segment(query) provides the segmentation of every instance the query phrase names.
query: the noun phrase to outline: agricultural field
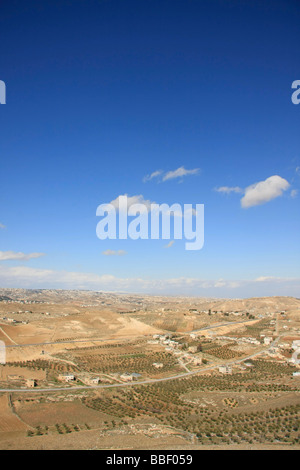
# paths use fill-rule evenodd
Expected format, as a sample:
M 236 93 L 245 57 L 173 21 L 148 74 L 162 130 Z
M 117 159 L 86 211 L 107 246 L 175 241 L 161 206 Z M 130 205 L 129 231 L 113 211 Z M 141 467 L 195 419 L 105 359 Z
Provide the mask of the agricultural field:
M 113 294 L 77 293 L 48 291 L 43 293 L 20 290 L 6 292 L 5 300 L 1 307 L 6 319 L 10 308 L 24 323 L 0 321 L 1 338 L 6 344 L 6 363 L 0 365 L 0 448 L 99 449 L 120 448 L 171 449 L 232 448 L 300 448 L 299 418 L 300 408 L 300 366 L 292 361 L 294 343 L 300 339 L 299 301 L 295 299 L 251 299 L 240 301 L 217 301 L 213 299 L 195 299 L 119 296 Z

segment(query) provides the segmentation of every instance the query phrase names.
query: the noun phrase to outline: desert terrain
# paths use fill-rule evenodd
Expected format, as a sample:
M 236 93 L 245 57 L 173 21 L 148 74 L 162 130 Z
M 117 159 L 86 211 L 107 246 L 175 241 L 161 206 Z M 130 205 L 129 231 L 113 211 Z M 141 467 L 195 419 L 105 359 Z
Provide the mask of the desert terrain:
M 0 366 L 0 449 L 163 449 L 250 448 L 299 449 L 300 367 L 297 353 L 300 339 L 300 300 L 292 297 L 272 297 L 245 299 L 222 299 L 149 296 L 83 291 L 0 289 L 0 339 L 5 345 L 6 358 Z

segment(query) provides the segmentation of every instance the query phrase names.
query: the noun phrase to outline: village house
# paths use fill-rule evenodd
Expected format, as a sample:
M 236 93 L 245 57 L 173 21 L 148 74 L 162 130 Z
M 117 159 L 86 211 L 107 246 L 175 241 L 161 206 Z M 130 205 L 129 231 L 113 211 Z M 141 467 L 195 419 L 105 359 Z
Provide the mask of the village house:
M 202 363 L 202 359 L 201 357 L 193 356 L 192 359 L 193 364 L 196 365 L 201 365 Z
M 219 372 L 223 374 L 232 374 L 232 367 L 228 366 L 220 366 L 219 368 Z
M 141 374 L 135 373 L 124 373 L 120 376 L 121 380 L 128 382 L 129 381 L 134 381 L 141 377 Z
M 266 345 L 270 345 L 272 341 L 272 337 L 266 337 L 268 336 L 264 337 L 264 344 Z
M 159 363 L 155 362 L 154 364 L 153 362 L 153 366 L 157 369 L 159 369 L 163 368 L 163 363 Z
M 26 379 L 26 387 L 29 388 L 35 388 L 37 385 L 37 381 L 34 379 Z
M 99 385 L 101 381 L 99 377 L 93 377 L 91 378 L 87 380 L 89 381 L 87 381 L 89 385 Z
M 61 373 L 58 377 L 59 380 L 67 382 L 73 381 L 75 380 L 75 376 L 73 374 L 67 373 L 63 373 L 62 375 Z

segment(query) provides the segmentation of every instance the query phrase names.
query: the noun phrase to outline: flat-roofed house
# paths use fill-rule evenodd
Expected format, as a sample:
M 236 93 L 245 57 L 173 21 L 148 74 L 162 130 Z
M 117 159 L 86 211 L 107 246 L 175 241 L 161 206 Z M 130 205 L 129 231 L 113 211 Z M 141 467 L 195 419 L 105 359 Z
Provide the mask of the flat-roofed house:
M 219 368 L 219 372 L 223 374 L 232 374 L 232 367 L 228 366 L 220 366 Z
M 34 379 L 29 378 L 31 379 L 26 379 L 26 387 L 31 388 L 35 388 L 37 385 L 37 381 Z
M 68 373 L 62 373 L 64 374 L 60 374 L 58 378 L 59 380 L 67 382 L 74 381 L 75 379 L 75 378 L 74 374 Z

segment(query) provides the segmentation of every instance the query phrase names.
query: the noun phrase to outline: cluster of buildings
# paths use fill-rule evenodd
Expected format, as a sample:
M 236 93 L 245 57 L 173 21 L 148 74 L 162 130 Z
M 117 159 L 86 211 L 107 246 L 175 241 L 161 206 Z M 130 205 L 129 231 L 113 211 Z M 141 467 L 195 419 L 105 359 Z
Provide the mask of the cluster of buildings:
M 6 321 L 7 323 L 14 324 L 28 324 L 28 321 L 23 320 L 25 321 L 16 320 L 12 318 L 4 316 L 5 317 L 0 317 L 0 320 Z
M 226 336 L 216 336 L 216 339 L 221 340 L 226 340 L 233 341 L 233 339 L 238 344 L 246 343 L 249 344 L 257 345 L 261 345 L 261 342 L 255 338 L 250 336 L 248 337 L 234 338 Z M 272 337 L 266 337 L 268 338 L 265 343 L 265 340 L 264 343 L 266 344 L 272 344 L 270 343 L 274 340 L 273 339 Z M 261 337 L 264 337 L 266 335 L 261 335 Z
M 246 343 L 255 345 L 259 345 L 261 344 L 260 341 L 253 337 L 241 337 L 243 338 L 238 338 L 237 341 L 239 343 Z
M 129 373 L 125 372 L 120 375 L 120 379 L 125 382 L 135 381 L 139 379 L 142 375 L 138 373 Z M 86 377 L 80 377 L 80 381 L 81 380 L 88 385 L 94 386 L 98 385 L 102 382 L 101 381 L 100 377 L 92 377 L 88 376 Z M 68 383 L 73 382 L 76 380 L 76 376 L 72 373 L 63 373 L 58 376 L 58 380 Z
M 4 304 L 23 304 L 27 305 L 34 304 L 44 304 L 53 305 L 53 303 L 51 302 L 42 301 L 32 300 L 23 300 L 5 299 L 0 299 L 0 301 Z
M 183 344 L 179 343 L 179 342 L 172 339 L 172 335 L 168 334 L 155 334 L 152 341 L 149 341 L 149 343 L 154 344 L 160 344 L 166 347 L 165 348 L 166 352 L 170 352 L 174 354 L 177 358 L 186 364 L 201 365 L 202 363 L 202 359 L 199 355 L 195 356 L 193 355 L 199 351 L 196 345 L 189 346 L 187 351 L 182 351 Z M 190 334 L 191 339 L 196 339 L 198 335 Z M 155 362 L 152 366 L 156 367 Z

